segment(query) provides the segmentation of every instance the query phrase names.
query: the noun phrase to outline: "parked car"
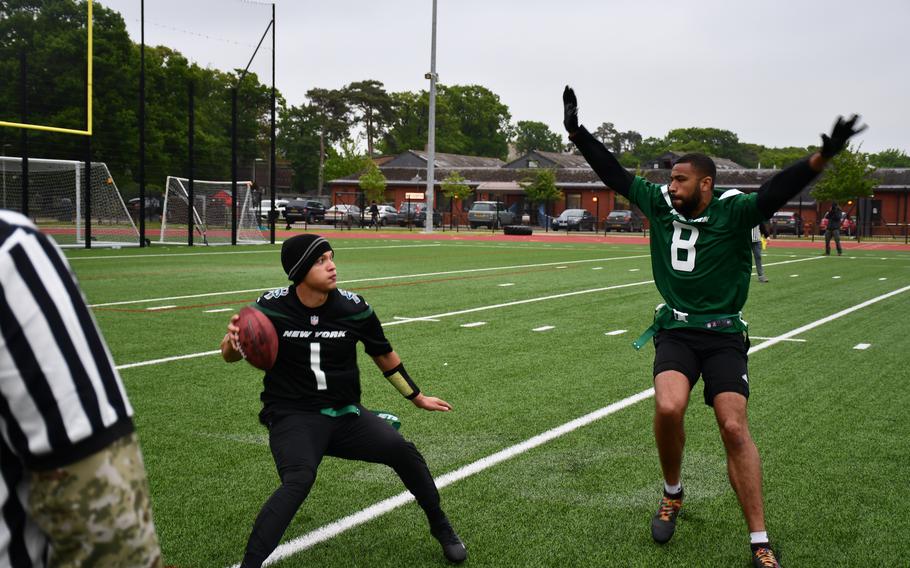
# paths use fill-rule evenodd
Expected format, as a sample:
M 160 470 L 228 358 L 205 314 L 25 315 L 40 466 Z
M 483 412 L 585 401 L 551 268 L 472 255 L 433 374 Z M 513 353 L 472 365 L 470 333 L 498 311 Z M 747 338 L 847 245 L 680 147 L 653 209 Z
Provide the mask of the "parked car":
M 260 201 L 260 218 L 264 220 L 268 219 L 268 215 L 271 208 L 271 199 L 264 199 Z M 289 200 L 285 199 L 275 199 L 275 209 L 278 213 L 278 218 L 283 217 L 284 215 L 285 207 Z
M 356 224 L 360 224 L 361 220 L 361 210 L 357 205 L 340 204 L 331 207 L 325 211 L 324 218 L 325 222 L 331 224 L 346 224 L 351 225 Z
M 770 229 L 772 236 L 776 236 L 779 234 L 787 233 L 795 235 L 798 235 L 800 230 L 796 214 L 797 213 L 785 211 L 778 211 L 770 218 Z
M 842 212 L 842 219 L 840 229 L 841 234 L 849 236 L 852 236 L 856 226 L 855 220 L 849 216 L 848 216 L 846 212 Z M 823 217 L 819 224 L 819 234 L 824 234 L 827 228 L 828 223 L 828 219 Z
M 415 226 L 422 227 L 426 226 L 426 207 L 420 207 L 414 219 Z M 433 210 L 433 223 L 434 227 L 439 227 L 442 223 L 441 215 L 439 211 Z
M 520 221 L 519 215 L 512 211 L 506 208 L 502 202 L 494 201 L 476 201 L 468 213 L 468 221 L 469 225 L 472 229 L 482 226 L 490 227 L 490 228 L 516 224 Z
M 397 223 L 399 218 L 398 213 L 394 207 L 389 205 L 378 205 L 378 223 L 380 226 L 384 226 Z M 366 214 L 369 216 L 364 220 L 369 225 L 372 221 L 371 215 L 368 208 Z
M 398 224 L 403 227 L 409 224 L 413 225 L 415 221 L 414 221 L 424 204 L 422 203 L 411 201 L 403 201 L 398 207 Z
M 325 220 L 326 210 L 325 205 L 318 201 L 302 199 L 292 199 L 287 202 L 284 209 L 284 216 L 288 225 L 295 222 L 306 221 L 308 224 Z
M 613 210 L 607 217 L 604 222 L 604 232 L 614 230 L 618 231 L 635 232 L 642 231 L 644 223 L 643 218 L 635 212 L 631 210 Z
M 569 231 L 573 230 L 582 231 L 582 230 L 593 231 L 595 222 L 594 216 L 588 211 L 584 209 L 565 209 L 559 216 L 552 220 L 551 227 L 554 230 L 565 230 Z

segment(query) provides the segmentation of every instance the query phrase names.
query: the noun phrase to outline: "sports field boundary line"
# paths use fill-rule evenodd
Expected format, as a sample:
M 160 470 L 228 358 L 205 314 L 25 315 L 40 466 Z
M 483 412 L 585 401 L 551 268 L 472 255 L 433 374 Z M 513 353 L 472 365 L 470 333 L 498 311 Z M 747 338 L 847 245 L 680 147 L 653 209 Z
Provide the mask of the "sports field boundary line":
M 455 274 L 464 274 L 526 268 L 533 268 L 568 264 L 572 264 L 646 258 L 651 255 L 635 255 L 631 256 L 624 256 L 543 263 L 491 267 L 411 274 L 344 280 L 337 283 L 341 285 L 346 285 L 354 283 L 383 281 L 390 280 L 436 276 L 443 276 Z M 95 308 L 178 300 L 257 292 L 263 292 L 271 288 L 265 288 L 203 293 L 190 295 L 166 297 L 137 300 L 130 300 L 89 305 L 88 308 Z
M 275 248 L 266 250 L 238 250 L 228 251 L 150 254 L 121 255 L 67 256 L 67 261 L 86 260 L 129 259 L 139 259 L 169 257 L 174 258 L 197 256 L 235 255 L 258 254 L 280 254 L 280 249 Z M 436 247 L 445 246 L 441 243 L 426 243 L 424 244 L 415 244 L 383 245 L 359 247 L 333 247 L 334 250 L 367 250 L 384 249 L 407 248 L 419 248 Z M 263 243 L 260 245 L 252 245 L 257 246 L 269 245 L 267 243 Z M 275 242 L 280 245 L 280 240 Z
M 570 292 L 566 293 L 526 299 L 510 302 L 472 308 L 439 314 L 408 318 L 382 323 L 383 327 L 415 322 L 425 322 L 440 318 L 506 307 L 586 294 L 630 287 L 653 283 L 653 279 L 644 281 Z M 192 354 L 181 355 L 120 365 L 116 366 L 117 370 L 127 369 L 213 355 L 220 354 L 220 349 Z M 766 264 L 768 266 L 813 260 L 823 257 L 811 257 Z M 566 264 L 564 263 L 552 263 L 556 264 Z
M 436 478 L 436 486 L 440 489 L 489 468 L 637 403 L 654 396 L 654 388 L 649 388 L 537 435 L 523 442 L 511 446 Z M 410 492 L 405 491 L 312 531 L 278 546 L 269 557 L 264 565 L 268 565 L 293 555 L 385 514 L 414 500 Z M 815 328 L 879 302 L 910 290 L 910 286 L 906 286 L 868 300 L 782 334 L 771 340 L 749 349 L 749 355 L 778 343 L 782 340 Z M 240 568 L 238 563 L 230 568 Z

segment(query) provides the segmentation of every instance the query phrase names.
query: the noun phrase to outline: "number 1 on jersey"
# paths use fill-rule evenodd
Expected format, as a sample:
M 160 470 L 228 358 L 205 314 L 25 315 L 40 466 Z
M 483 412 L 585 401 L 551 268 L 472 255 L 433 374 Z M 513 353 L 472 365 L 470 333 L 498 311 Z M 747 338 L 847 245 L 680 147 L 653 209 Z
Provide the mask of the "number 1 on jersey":
M 674 219 L 673 224 L 674 229 L 670 249 L 672 266 L 675 270 L 683 272 L 692 272 L 695 267 L 695 244 L 700 232 L 696 227 L 681 223 Z M 683 239 L 683 229 L 690 232 L 687 238 Z M 680 258 L 680 251 L 684 252 L 684 258 Z
M 327 390 L 327 385 L 325 372 L 321 368 L 321 356 L 320 351 L 321 345 L 317 342 L 310 343 L 310 355 L 311 369 L 315 376 L 317 385 L 317 390 Z

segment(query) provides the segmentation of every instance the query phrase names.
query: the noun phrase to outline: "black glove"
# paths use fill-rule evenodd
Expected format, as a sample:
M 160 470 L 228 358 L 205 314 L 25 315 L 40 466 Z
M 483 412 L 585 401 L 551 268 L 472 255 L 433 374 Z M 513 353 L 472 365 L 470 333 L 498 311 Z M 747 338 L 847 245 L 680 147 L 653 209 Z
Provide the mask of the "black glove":
M 572 87 L 566 86 L 563 93 L 564 113 L 564 125 L 570 136 L 574 135 L 579 130 L 577 99 Z
M 820 151 L 821 155 L 826 159 L 831 159 L 845 148 L 850 138 L 866 129 L 866 125 L 855 128 L 856 123 L 859 119 L 858 115 L 854 115 L 848 120 L 844 122 L 843 117 L 839 116 L 833 128 L 830 137 L 822 133 L 822 147 Z

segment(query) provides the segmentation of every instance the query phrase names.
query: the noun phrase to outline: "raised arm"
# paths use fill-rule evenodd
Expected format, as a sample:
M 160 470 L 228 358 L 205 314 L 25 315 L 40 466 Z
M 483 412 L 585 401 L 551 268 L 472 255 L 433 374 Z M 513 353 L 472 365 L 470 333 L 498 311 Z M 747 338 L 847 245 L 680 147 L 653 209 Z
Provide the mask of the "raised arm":
M 563 95 L 564 111 L 564 125 L 569 135 L 569 139 L 575 144 L 592 168 L 606 185 L 624 197 L 628 197 L 630 188 L 634 180 L 634 176 L 625 169 L 608 149 L 588 132 L 585 127 L 579 125 L 577 99 L 573 89 L 566 85 Z
M 855 126 L 859 118 L 856 114 L 845 122 L 843 117 L 838 117 L 830 136 L 822 134 L 822 146 L 821 150 L 783 170 L 764 183 L 759 190 L 757 200 L 757 206 L 765 218 L 769 218 L 779 209 L 806 187 L 817 175 L 823 171 L 826 165 L 832 158 L 846 147 L 848 142 L 851 137 L 865 130 L 867 125 Z

